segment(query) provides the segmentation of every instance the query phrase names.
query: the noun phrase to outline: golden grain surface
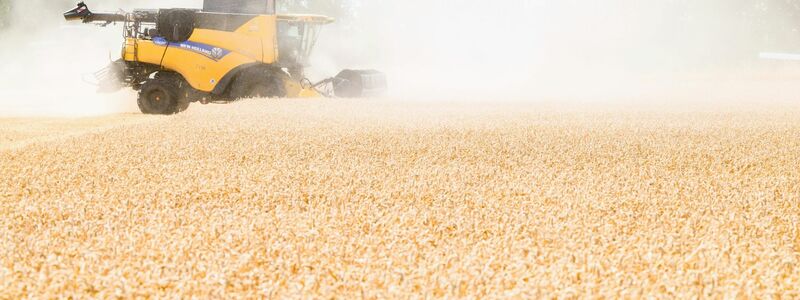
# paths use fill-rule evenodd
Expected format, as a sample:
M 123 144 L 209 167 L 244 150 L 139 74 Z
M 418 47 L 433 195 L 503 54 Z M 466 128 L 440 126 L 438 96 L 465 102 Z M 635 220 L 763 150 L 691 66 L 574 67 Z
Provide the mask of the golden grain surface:
M 702 109 L 565 107 L 530 104 L 470 104 L 311 100 L 307 101 L 252 101 L 223 106 L 193 106 L 187 113 L 170 117 L 136 117 L 136 121 L 90 131 L 78 120 L 65 121 L 47 135 L 69 132 L 59 138 L 35 139 L 36 132 L 20 132 L 20 126 L 0 127 L 0 142 L 17 144 L 0 150 L 0 298 L 197 296 L 202 297 L 376 298 L 459 297 L 473 298 L 592 297 L 800 297 L 800 109 L 796 106 L 712 106 Z

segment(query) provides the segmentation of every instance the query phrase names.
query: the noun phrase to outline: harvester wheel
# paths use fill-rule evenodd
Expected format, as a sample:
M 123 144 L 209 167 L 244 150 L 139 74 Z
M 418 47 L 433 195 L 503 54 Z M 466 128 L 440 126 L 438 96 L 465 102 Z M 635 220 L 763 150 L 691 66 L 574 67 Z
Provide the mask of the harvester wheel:
M 176 109 L 175 113 L 179 113 L 183 112 L 188 109 L 191 103 L 189 95 L 189 91 L 191 88 L 188 84 L 179 73 L 172 72 L 161 71 L 156 73 L 154 77 L 156 79 L 170 81 L 177 87 L 175 94 L 177 95 L 177 102 Z
M 272 70 L 264 68 L 254 68 L 242 71 L 238 76 L 236 80 L 232 83 L 230 93 L 231 98 L 235 99 L 256 98 L 265 98 L 286 97 L 287 93 L 281 76 Z
M 177 106 L 176 107 L 176 113 L 181 113 L 187 110 L 190 105 L 190 103 L 187 98 L 186 100 L 184 97 L 185 100 L 181 101 L 179 101 Z
M 142 85 L 137 102 L 141 112 L 145 114 L 166 115 L 170 115 L 179 112 L 180 94 L 180 86 L 173 78 L 155 78 L 149 79 Z

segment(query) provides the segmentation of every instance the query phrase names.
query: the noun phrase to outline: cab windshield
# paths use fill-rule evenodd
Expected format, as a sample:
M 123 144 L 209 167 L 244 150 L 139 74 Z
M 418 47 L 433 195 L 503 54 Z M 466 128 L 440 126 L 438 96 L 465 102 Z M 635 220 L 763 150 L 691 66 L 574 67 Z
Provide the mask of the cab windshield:
M 280 20 L 278 24 L 279 63 L 285 67 L 290 67 L 299 65 L 303 66 L 307 65 L 310 56 L 316 43 L 321 25 L 296 21 Z

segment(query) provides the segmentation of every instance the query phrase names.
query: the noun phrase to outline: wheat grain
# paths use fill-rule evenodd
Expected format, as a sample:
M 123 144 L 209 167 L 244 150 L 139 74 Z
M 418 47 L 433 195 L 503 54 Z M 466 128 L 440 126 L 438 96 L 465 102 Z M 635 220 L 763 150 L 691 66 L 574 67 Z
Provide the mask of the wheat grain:
M 800 297 L 800 120 L 797 107 L 698 110 L 580 109 L 531 105 L 375 103 L 368 101 L 254 101 L 225 106 L 192 107 L 185 115 L 146 118 L 144 122 L 55 139 L 39 140 L 0 151 L 0 298 L 98 297 L 363 298 L 450 297 L 484 298 L 583 297 Z

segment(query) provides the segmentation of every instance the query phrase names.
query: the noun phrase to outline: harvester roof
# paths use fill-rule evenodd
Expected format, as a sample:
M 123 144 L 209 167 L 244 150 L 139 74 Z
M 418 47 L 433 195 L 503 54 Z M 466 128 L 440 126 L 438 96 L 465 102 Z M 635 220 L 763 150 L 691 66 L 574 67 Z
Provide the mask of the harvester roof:
M 278 16 L 278 21 L 290 22 L 307 23 L 320 24 L 324 25 L 325 24 L 333 23 L 336 19 L 329 17 L 320 15 L 306 14 L 283 14 Z
M 247 14 L 254 14 L 258 15 L 265 14 L 275 14 L 275 0 L 204 0 L 203 7 L 203 11 L 208 12 L 224 13 Z

